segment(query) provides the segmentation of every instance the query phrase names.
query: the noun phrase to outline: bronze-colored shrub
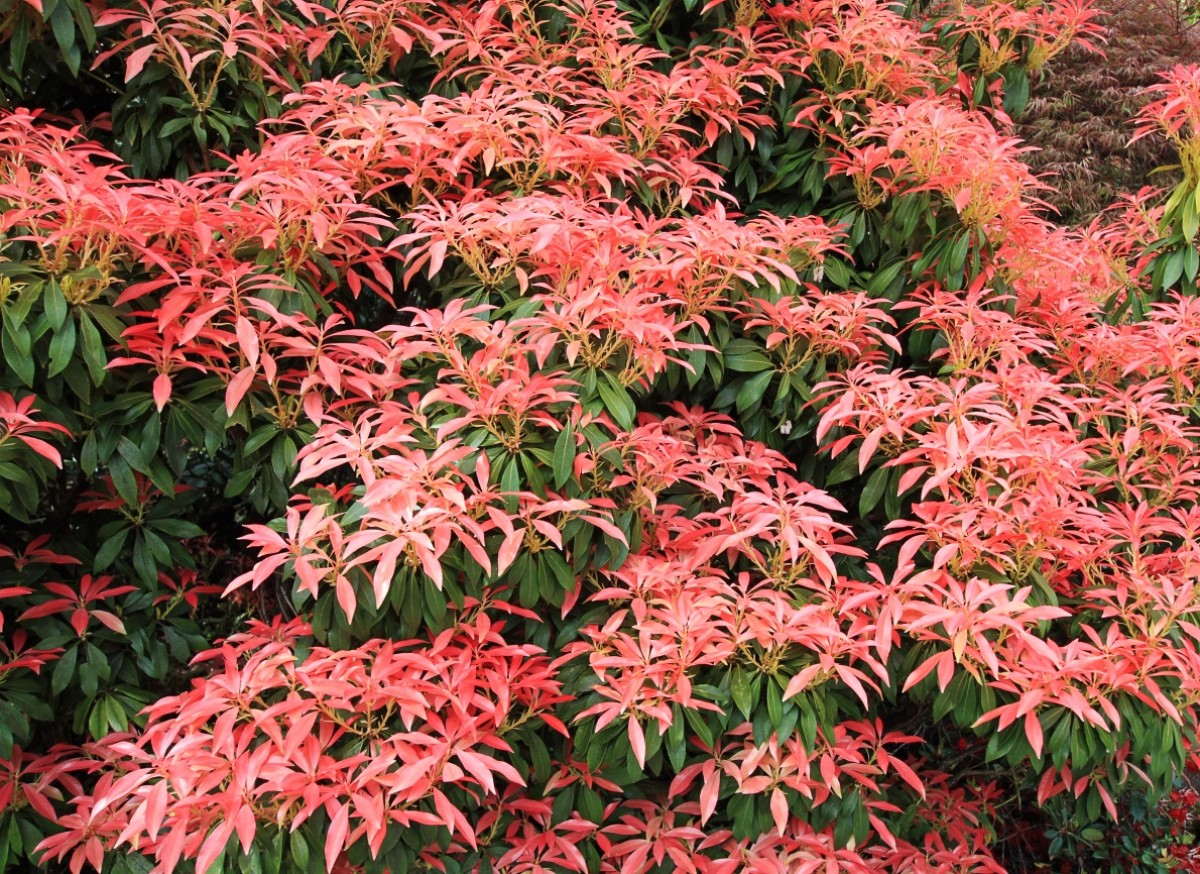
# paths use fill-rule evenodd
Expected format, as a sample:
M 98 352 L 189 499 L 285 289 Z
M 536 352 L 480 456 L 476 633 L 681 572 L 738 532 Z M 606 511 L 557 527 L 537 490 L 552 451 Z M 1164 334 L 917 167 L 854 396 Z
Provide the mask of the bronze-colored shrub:
M 1193 24 L 1194 0 L 1102 0 L 1108 37 L 1103 57 L 1073 45 L 1047 68 L 1018 124 L 1018 134 L 1039 150 L 1026 156 L 1035 171 L 1047 174 L 1057 191 L 1045 197 L 1067 223 L 1079 223 L 1088 220 L 1124 192 L 1135 191 L 1144 184 L 1169 185 L 1174 181 L 1163 174 L 1149 175 L 1153 168 L 1174 162 L 1168 143 L 1146 139 L 1130 145 L 1131 119 L 1143 101 L 1140 93 L 1158 80 L 1159 73 L 1200 55 L 1200 26 Z

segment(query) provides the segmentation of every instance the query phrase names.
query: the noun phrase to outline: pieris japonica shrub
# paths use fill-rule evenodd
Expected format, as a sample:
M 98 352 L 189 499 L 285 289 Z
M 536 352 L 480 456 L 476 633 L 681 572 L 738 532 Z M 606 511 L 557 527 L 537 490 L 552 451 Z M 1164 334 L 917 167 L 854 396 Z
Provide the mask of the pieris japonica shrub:
M 1096 41 L 1095 11 L 1083 0 L 986 4 L 811 0 L 619 4 L 605 0 L 230 2 L 2 3 L 8 109 L 0 117 L 0 510 L 0 864 L 117 872 L 996 872 L 1020 869 L 1035 829 L 1044 855 L 1142 865 L 1107 835 L 1173 788 L 1194 746 L 1200 697 L 1200 306 L 1196 300 L 1197 74 L 1171 70 L 1135 132 L 1171 138 L 1185 168 L 1179 190 L 1134 192 L 1086 229 L 1051 225 L 1010 124 L 1035 76 L 1073 40 Z

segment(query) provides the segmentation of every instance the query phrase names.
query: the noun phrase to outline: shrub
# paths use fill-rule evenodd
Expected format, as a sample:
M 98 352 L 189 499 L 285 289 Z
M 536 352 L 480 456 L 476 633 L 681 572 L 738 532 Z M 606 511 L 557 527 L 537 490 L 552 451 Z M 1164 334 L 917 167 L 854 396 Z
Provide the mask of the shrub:
M 47 98 L 95 63 L 82 103 L 113 87 L 112 115 L 74 123 L 33 108 L 0 117 L 0 198 L 4 198 L 0 482 L 7 491 L 0 744 L 5 861 L 124 871 L 927 871 L 1016 871 L 1028 849 L 1010 822 L 1030 822 L 1067 859 L 1104 849 L 1110 820 L 1171 790 L 1195 740 L 1200 652 L 1196 594 L 1200 329 L 1191 193 L 1141 196 L 1083 232 L 1054 227 L 1039 214 L 1040 187 L 1010 129 L 1033 72 L 1095 27 L 1087 4 L 680 3 L 624 9 L 613 2 L 112 4 L 44 3 L 11 6 L 12 91 Z M 1141 118 L 1146 132 L 1160 123 L 1190 161 L 1193 69 L 1179 68 Z M 31 56 L 19 44 L 52 33 Z

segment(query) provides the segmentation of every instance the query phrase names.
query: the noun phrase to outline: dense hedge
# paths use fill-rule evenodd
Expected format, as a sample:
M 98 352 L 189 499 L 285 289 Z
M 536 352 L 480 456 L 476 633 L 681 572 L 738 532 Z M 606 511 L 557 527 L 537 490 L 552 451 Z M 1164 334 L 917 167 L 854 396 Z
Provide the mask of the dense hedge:
M 847 872 L 1017 871 L 1052 857 L 1088 870 L 1166 869 L 1171 818 L 1157 806 L 1190 762 L 1200 700 L 1199 313 L 1200 67 L 1176 67 L 1149 93 L 1135 136 L 1168 141 L 1182 165 L 1173 191 L 1143 192 L 1084 232 L 1050 224 L 1012 124 L 1040 70 L 1072 41 L 1097 37 L 1087 3 L 705 2 L 334 0 L 318 3 L 8 0 L 0 5 L 6 109 L 0 116 L 0 350 L 0 774 L 0 866 L 142 871 Z

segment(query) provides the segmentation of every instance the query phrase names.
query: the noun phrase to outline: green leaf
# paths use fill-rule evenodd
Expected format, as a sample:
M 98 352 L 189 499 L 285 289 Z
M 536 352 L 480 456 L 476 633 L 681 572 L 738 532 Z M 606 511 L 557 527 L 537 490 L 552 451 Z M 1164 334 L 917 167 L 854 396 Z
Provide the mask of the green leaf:
M 110 567 L 120 553 L 124 546 L 131 529 L 126 527 L 104 540 L 97 552 L 93 561 L 93 569 L 98 572 L 102 571 Z
M 251 844 L 248 854 L 241 855 L 238 861 L 239 868 L 242 874 L 263 874 L 263 868 L 261 858 L 261 852 L 257 844 Z
M 746 373 L 755 373 L 773 368 L 773 363 L 763 353 L 760 347 L 751 341 L 738 339 L 730 342 L 721 352 L 723 363 L 728 370 Z
M 552 805 L 552 824 L 557 824 L 567 820 L 575 809 L 575 785 L 571 785 L 564 788 L 555 798 Z
M 79 311 L 79 336 L 81 343 L 81 351 L 93 385 L 100 386 L 105 378 L 107 361 L 102 339 L 99 330 L 86 311 Z
M 149 527 L 156 529 L 174 538 L 183 539 L 202 537 L 205 533 L 204 529 L 192 522 L 180 519 L 170 518 L 152 520 L 148 523 Z
M 547 462 L 553 463 L 553 458 L 540 449 L 534 448 L 522 452 L 517 456 L 524 474 L 527 485 L 527 489 L 537 494 L 545 494 L 547 489 L 545 477 L 543 473 Z
M 734 703 L 745 718 L 749 720 L 752 715 L 755 703 L 752 698 L 751 677 L 750 672 L 742 668 L 735 668 L 731 675 L 731 692 Z
M 143 473 L 145 473 L 148 466 L 139 447 L 126 437 L 120 436 L 117 442 L 117 450 L 119 454 L 128 464 L 134 470 Z
M 773 727 L 778 731 L 782 722 L 783 711 L 782 690 L 779 685 L 772 678 L 768 678 L 767 683 L 767 694 L 766 698 L 768 715 Z
M 516 559 L 510 570 L 511 574 L 520 579 L 517 592 L 520 605 L 527 608 L 536 605 L 539 597 L 540 590 L 539 579 L 537 575 L 537 564 L 532 564 L 527 554 L 522 554 Z
M 869 477 L 865 486 L 859 496 L 859 516 L 866 516 L 877 506 L 883 494 L 890 477 L 891 469 L 880 467 L 873 471 Z
M 746 839 L 761 832 L 755 825 L 756 809 L 755 796 L 736 795 L 727 802 L 733 811 L 733 833 L 736 838 Z
M 847 289 L 852 281 L 852 271 L 846 263 L 836 258 L 828 257 L 823 261 L 825 279 L 836 288 Z
M 436 587 L 432 581 L 424 580 L 422 584 L 422 588 L 426 613 L 431 625 L 440 626 L 448 610 L 448 604 L 445 594 Z
M 62 372 L 71 362 L 75 350 L 77 333 L 74 320 L 67 320 L 60 331 L 55 332 L 50 342 L 49 353 L 50 360 L 47 375 L 52 377 Z
M 857 456 L 857 452 L 851 451 L 845 451 L 826 475 L 824 482 L 826 488 L 845 482 L 859 475 Z
M 534 774 L 539 782 L 543 782 L 549 778 L 552 773 L 553 767 L 548 749 L 544 741 L 535 733 L 530 733 L 526 740 Z
M 84 440 L 80 453 L 80 466 L 83 472 L 90 477 L 94 474 L 98 466 L 97 438 L 94 430 L 90 430 Z
M 259 470 L 257 466 L 253 466 L 236 472 L 227 482 L 223 491 L 223 496 L 227 498 L 236 497 L 244 493 L 254 480 Z
M 289 839 L 289 847 L 292 861 L 296 869 L 300 871 L 309 871 L 309 846 L 302 832 L 298 830 L 291 832 Z
M 155 561 L 161 565 L 168 565 L 172 563 L 172 558 L 170 549 L 166 542 L 154 532 L 148 529 L 143 529 L 140 536 L 144 539 Z
M 875 272 L 867 284 L 867 290 L 873 296 L 884 296 L 889 291 L 907 262 L 903 261 L 898 261 Z
M 5 313 L 5 322 L 15 328 L 23 325 L 35 303 L 41 299 L 45 283 L 38 281 L 26 283 L 16 298 L 15 302 L 10 302 Z
M 69 686 L 74 677 L 78 656 L 78 646 L 74 646 L 67 649 L 56 663 L 51 678 L 51 690 L 54 695 L 58 695 Z
M 714 738 L 713 732 L 704 715 L 698 710 L 691 708 L 684 708 L 684 716 L 688 724 L 706 746 L 710 748 L 713 746 Z
M 1028 103 L 1030 95 L 1030 83 L 1029 76 L 1025 71 L 1021 70 L 1005 76 L 1004 99 L 1005 110 L 1014 118 L 1020 115 Z
M 106 653 L 91 643 L 86 643 L 88 663 L 94 665 L 100 679 L 108 680 L 111 674 L 111 670 Z
M 158 129 L 159 137 L 164 138 L 168 137 L 186 128 L 192 123 L 189 117 L 173 119 L 165 123 Z
M 598 793 L 585 785 L 578 788 L 576 801 L 579 812 L 583 819 L 599 824 L 603 821 L 603 803 Z
M 88 660 L 79 665 L 78 675 L 80 689 L 85 697 L 90 699 L 95 696 L 98 690 L 99 673 L 96 666 Z
M 605 408 L 618 426 L 624 430 L 631 430 L 634 425 L 636 414 L 636 408 L 625 388 L 607 371 L 602 373 L 602 378 L 597 383 L 597 389 Z
M 250 455 L 269 442 L 282 431 L 277 425 L 270 424 L 257 427 L 248 438 L 243 446 L 243 455 Z
M 1190 244 L 1194 241 L 1200 228 L 1200 210 L 1197 206 L 1194 198 L 1186 198 L 1183 203 L 1180 219 L 1180 229 L 1186 243 Z
M 1182 276 L 1184 267 L 1184 254 L 1182 250 L 1178 250 L 1163 256 L 1164 260 L 1161 283 L 1163 289 L 1173 288 Z
M 138 492 L 136 480 L 126 461 L 122 458 L 114 458 L 109 465 L 109 473 L 119 496 L 131 507 L 138 507 Z
M 66 3 L 58 3 L 49 14 L 44 12 L 47 22 L 50 23 L 56 41 L 68 68 L 73 76 L 78 76 L 82 60 L 82 54 L 79 47 L 75 41 L 75 23 L 69 7 Z
M 736 396 L 735 405 L 740 414 L 760 403 L 775 373 L 771 370 L 757 374 L 747 379 L 738 391 Z
M 43 305 L 47 321 L 52 331 L 57 332 L 61 330 L 68 314 L 68 304 L 57 281 L 52 279 L 43 285 Z
M 272 444 L 272 448 L 270 465 L 272 473 L 282 482 L 291 481 L 293 470 L 298 449 L 287 433 L 282 433 Z
M 563 558 L 561 554 L 553 550 L 545 550 L 540 555 L 543 563 L 547 568 L 553 580 L 561 590 L 568 591 L 575 587 L 576 577 L 573 571 Z
M 573 425 L 569 423 L 559 432 L 554 447 L 552 471 L 556 488 L 562 488 L 570 479 L 573 474 L 573 467 L 576 454 L 576 443 Z
M 90 10 L 84 0 L 65 0 L 72 11 L 76 24 L 85 40 L 85 44 L 89 51 L 95 49 L 96 39 L 96 34 Z
M 153 586 L 157 579 L 158 569 L 151 548 L 140 532 L 135 538 L 132 554 L 132 564 L 139 579 L 148 586 Z
M 114 731 L 119 732 L 128 730 L 128 718 L 124 709 L 115 695 L 109 695 L 104 700 L 105 717 L 108 725 Z
M 520 466 L 516 458 L 508 457 L 503 466 L 500 476 L 500 489 L 505 494 L 506 504 L 510 508 L 510 512 L 515 511 L 518 500 L 517 495 L 521 490 Z
M 1184 251 L 1184 275 L 1190 281 L 1195 281 L 1200 270 L 1200 249 L 1195 246 L 1187 246 Z M 1200 187 L 1196 190 L 1200 193 Z
M 799 714 L 799 723 L 802 741 L 806 747 L 811 749 L 816 742 L 818 727 L 817 715 L 812 708 L 806 695 L 800 695 L 795 701 Z
M 672 767 L 677 772 L 684 768 L 686 761 L 686 740 L 684 719 L 680 708 L 677 703 L 674 708 L 672 721 L 665 738 L 666 751 Z
M 24 327 L 14 328 L 6 321 L 3 332 L 0 332 L 0 352 L 2 352 L 5 366 L 10 369 L 25 386 L 33 387 L 35 376 L 35 368 L 31 353 L 31 341 L 27 331 Z
M 166 465 L 161 459 L 153 458 L 148 467 L 147 475 L 156 488 L 165 495 L 170 495 L 174 493 L 175 481 Z M 143 451 L 148 455 L 149 450 L 143 447 Z
M 109 733 L 107 729 L 108 724 L 107 715 L 105 704 L 105 699 L 98 699 L 93 703 L 87 719 L 87 730 L 90 738 L 94 740 L 104 736 Z
M 971 235 L 969 231 L 965 231 L 957 236 L 950 248 L 943 264 L 944 271 L 942 275 L 948 278 L 958 276 L 964 268 L 970 245 Z
M 120 342 L 125 326 L 118 314 L 110 307 L 93 303 L 87 310 L 88 314 L 109 337 L 113 342 Z
M 7 839 L 8 846 L 16 853 L 21 854 L 25 845 L 20 831 L 19 822 L 15 817 L 8 820 Z

